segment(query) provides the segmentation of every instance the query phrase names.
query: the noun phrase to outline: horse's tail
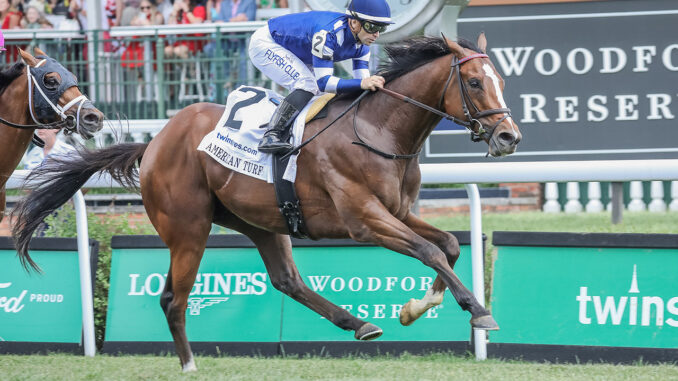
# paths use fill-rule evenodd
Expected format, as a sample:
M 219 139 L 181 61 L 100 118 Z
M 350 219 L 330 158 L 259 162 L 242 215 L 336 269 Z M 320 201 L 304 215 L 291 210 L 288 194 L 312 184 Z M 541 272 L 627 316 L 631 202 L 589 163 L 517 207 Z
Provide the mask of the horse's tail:
M 135 164 L 140 161 L 148 145 L 137 143 L 120 144 L 97 150 L 81 149 L 78 153 L 68 157 L 58 156 L 51 157 L 30 173 L 25 182 L 31 190 L 28 196 L 19 202 L 12 212 L 15 221 L 12 232 L 18 254 L 23 267 L 30 273 L 31 268 L 37 272 L 41 272 L 40 268 L 30 257 L 28 251 L 29 243 L 33 234 L 43 220 L 70 199 L 86 182 L 92 176 L 99 171 L 108 172 L 112 178 L 128 189 L 138 191 L 138 171 Z

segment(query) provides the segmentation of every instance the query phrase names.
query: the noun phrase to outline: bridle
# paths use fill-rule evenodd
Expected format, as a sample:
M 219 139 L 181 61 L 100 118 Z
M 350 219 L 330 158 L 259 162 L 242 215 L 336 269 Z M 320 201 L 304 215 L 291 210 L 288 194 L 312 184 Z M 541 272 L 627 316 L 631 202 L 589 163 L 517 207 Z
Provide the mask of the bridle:
M 510 108 L 498 108 L 481 111 L 477 107 L 472 100 L 464 83 L 460 71 L 460 66 L 464 63 L 477 58 L 489 58 L 487 54 L 477 53 L 465 57 L 461 59 L 454 57 L 451 62 L 450 73 L 443 88 L 442 94 L 437 104 L 437 109 L 393 91 L 385 88 L 380 88 L 380 90 L 388 95 L 419 107 L 467 128 L 471 134 L 471 140 L 475 142 L 491 138 L 497 126 L 507 118 L 512 116 Z M 463 110 L 466 120 L 462 120 L 440 110 L 443 105 L 446 92 L 455 73 L 459 84 L 460 97 Z M 488 129 L 486 128 L 479 119 L 493 114 L 507 114 Z M 474 115 L 470 113 L 467 103 L 470 103 L 474 111 Z
M 84 104 L 92 102 L 83 94 L 75 98 L 62 107 L 58 105 L 58 101 L 65 91 L 72 87 L 78 87 L 77 82 L 65 68 L 55 60 L 44 56 L 38 56 L 43 59 L 34 67 L 26 65 L 28 93 L 29 112 L 35 124 L 19 124 L 8 121 L 0 117 L 0 122 L 11 127 L 21 129 L 47 129 L 64 128 L 66 135 L 79 130 L 80 112 Z M 45 75 L 53 72 L 59 73 L 62 80 L 58 88 L 53 90 L 46 88 L 44 81 Z M 61 119 L 47 123 L 39 122 L 53 116 L 54 114 Z M 76 116 L 66 115 L 67 111 L 77 105 Z M 37 89 L 38 98 L 34 89 Z M 36 104 L 34 109 L 34 101 L 35 99 Z

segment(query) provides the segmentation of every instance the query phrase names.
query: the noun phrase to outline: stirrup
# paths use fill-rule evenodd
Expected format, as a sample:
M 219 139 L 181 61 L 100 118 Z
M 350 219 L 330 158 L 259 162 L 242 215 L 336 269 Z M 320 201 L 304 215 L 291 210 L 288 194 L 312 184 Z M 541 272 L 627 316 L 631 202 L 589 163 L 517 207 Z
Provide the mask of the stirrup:
M 285 153 L 289 151 L 293 148 L 292 144 L 286 142 L 278 141 L 274 141 L 266 142 L 262 141 L 258 148 L 259 152 L 270 153 Z

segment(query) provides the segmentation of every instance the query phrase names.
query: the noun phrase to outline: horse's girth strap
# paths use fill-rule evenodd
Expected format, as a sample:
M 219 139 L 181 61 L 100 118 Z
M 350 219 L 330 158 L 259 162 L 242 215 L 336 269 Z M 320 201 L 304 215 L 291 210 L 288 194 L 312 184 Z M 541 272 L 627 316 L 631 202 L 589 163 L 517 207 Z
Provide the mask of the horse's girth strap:
M 313 102 L 309 109 L 309 110 L 305 118 L 305 123 L 309 123 L 327 104 L 331 100 L 337 95 L 333 93 L 328 93 L 323 95 Z

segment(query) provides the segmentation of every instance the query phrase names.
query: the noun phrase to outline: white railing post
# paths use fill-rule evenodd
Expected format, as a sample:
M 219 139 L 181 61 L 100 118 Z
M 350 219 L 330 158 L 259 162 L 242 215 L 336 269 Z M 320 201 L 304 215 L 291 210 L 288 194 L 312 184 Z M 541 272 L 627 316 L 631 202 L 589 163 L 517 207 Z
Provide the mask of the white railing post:
M 566 196 L 568 200 L 564 207 L 564 211 L 567 213 L 577 213 L 582 212 L 583 208 L 582 204 L 579 200 L 580 196 L 579 185 L 577 182 L 568 182 L 566 189 Z
M 667 209 L 666 203 L 664 201 L 664 196 L 663 181 L 651 181 L 651 201 L 648 205 L 648 210 L 652 212 L 665 212 Z
M 626 208 L 630 211 L 646 211 L 646 206 L 643 200 L 643 187 L 641 181 L 631 181 L 630 186 L 630 190 L 629 192 L 631 200 Z
M 73 197 L 75 206 L 78 250 L 82 307 L 83 343 L 85 356 L 93 357 L 96 351 L 94 327 L 93 299 L 89 242 L 88 228 L 86 208 L 83 194 L 79 189 Z
M 601 201 L 601 187 L 600 182 L 588 182 L 588 196 L 589 200 L 585 206 L 586 212 L 600 212 L 604 211 L 604 207 Z
M 558 213 L 562 210 L 560 204 L 558 201 L 559 193 L 558 188 L 558 184 L 554 182 L 549 182 L 545 184 L 544 197 L 546 201 L 543 206 L 543 211 L 549 213 Z
M 485 307 L 484 272 L 484 264 L 482 234 L 482 210 L 478 188 L 476 184 L 464 184 L 469 198 L 470 213 L 471 219 L 471 238 L 473 291 L 474 295 L 481 306 Z M 485 360 L 487 357 L 487 347 L 486 349 L 487 334 L 485 330 L 477 329 L 473 329 L 475 353 L 476 360 Z
M 674 211 L 678 211 L 678 181 L 671 181 L 671 198 L 672 200 L 669 206 L 669 210 Z

